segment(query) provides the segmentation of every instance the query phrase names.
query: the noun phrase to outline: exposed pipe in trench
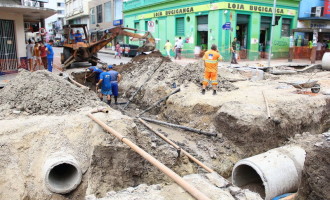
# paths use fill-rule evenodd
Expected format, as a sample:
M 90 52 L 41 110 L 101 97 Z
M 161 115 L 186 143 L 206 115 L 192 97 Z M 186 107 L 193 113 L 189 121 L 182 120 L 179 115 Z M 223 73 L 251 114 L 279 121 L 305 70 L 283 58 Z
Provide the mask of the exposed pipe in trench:
M 71 82 L 77 86 L 82 88 L 83 89 L 90 90 L 90 88 L 79 83 L 73 79 L 71 74 L 69 74 L 68 77 Z
M 88 116 L 101 126 L 104 129 L 116 137 L 121 141 L 126 144 L 136 152 L 168 176 L 191 195 L 195 198 L 199 200 L 212 200 L 209 198 L 195 187 L 191 185 L 187 182 L 181 177 L 152 156 L 132 142 L 124 136 L 123 137 L 120 133 L 113 129 L 97 118 L 90 113 L 89 112 Z
M 62 194 L 66 194 L 76 189 L 81 182 L 82 178 L 82 173 L 81 168 L 79 164 L 75 158 L 72 155 L 62 152 L 55 153 L 47 159 L 44 165 L 44 175 L 45 173 L 44 179 L 46 187 L 51 191 L 55 193 Z
M 241 160 L 235 164 L 232 174 L 232 181 L 234 185 L 245 188 L 252 184 L 254 188 L 262 188 L 262 191 L 257 191 L 265 194 L 265 200 L 269 200 L 279 195 L 291 192 L 296 192 L 298 189 L 302 174 L 306 153 L 301 147 L 295 146 L 284 146 L 282 147 L 273 149 L 261 154 Z
M 138 118 L 139 121 L 156 134 L 160 137 L 165 141 L 184 154 L 190 159 L 203 168 L 207 171 L 211 173 L 215 172 L 210 168 L 205 165 L 197 159 L 187 152 L 181 148 L 173 142 L 167 138 L 162 134 L 156 130 L 154 129 L 143 120 L 140 118 Z
M 156 120 L 144 117 L 139 117 L 142 119 L 146 121 L 152 122 L 154 123 L 166 125 L 168 126 L 182 129 L 204 135 L 217 137 L 217 133 L 213 133 L 207 132 L 200 130 L 184 126 L 170 123 L 158 120 Z

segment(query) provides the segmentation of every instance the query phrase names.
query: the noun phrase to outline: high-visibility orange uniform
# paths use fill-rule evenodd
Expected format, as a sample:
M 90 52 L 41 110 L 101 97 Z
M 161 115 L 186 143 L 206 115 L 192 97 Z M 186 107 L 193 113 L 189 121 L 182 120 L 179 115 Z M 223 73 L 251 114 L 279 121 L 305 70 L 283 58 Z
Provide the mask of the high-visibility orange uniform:
M 203 59 L 205 63 L 205 71 L 204 76 L 203 85 L 208 85 L 208 82 L 211 81 L 212 85 L 216 85 L 218 84 L 217 79 L 218 63 L 222 58 L 220 54 L 217 51 L 211 50 L 205 52 Z

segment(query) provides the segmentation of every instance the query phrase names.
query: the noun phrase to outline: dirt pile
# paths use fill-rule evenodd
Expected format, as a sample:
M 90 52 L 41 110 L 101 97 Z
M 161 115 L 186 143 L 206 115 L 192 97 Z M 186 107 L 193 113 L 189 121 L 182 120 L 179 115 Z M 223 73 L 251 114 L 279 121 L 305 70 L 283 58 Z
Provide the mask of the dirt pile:
M 329 132 L 323 133 L 324 137 L 317 142 L 313 142 L 313 143 L 309 145 L 313 145 L 312 147 L 306 150 L 307 155 L 306 157 L 302 179 L 299 189 L 298 194 L 298 200 L 319 200 L 321 199 L 326 200 L 330 200 L 330 181 L 329 183 L 330 177 L 330 129 Z
M 86 91 L 77 87 L 61 77 L 47 71 L 38 71 L 33 73 L 23 70 L 18 75 L 15 79 L 14 79 L 0 91 L 0 109 L 1 111 L 12 109 L 19 111 L 24 111 L 30 114 L 62 114 L 66 112 L 73 111 L 83 107 L 89 106 L 93 107 L 101 104 L 94 92 Z

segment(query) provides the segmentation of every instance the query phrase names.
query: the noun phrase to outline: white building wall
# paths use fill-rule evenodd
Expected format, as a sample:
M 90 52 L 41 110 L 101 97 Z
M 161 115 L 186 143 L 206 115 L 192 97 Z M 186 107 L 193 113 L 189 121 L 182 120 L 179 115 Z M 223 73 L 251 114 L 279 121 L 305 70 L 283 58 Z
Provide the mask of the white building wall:
M 57 11 L 64 11 L 64 14 L 56 14 L 50 17 L 45 19 L 45 27 L 47 31 L 51 30 L 52 28 L 52 23 L 56 21 L 60 18 L 65 18 L 65 5 L 65 0 L 49 0 L 49 2 L 44 4 L 45 7 L 48 8 L 55 9 Z M 63 3 L 64 5 L 63 7 L 61 7 L 57 6 L 57 3 Z

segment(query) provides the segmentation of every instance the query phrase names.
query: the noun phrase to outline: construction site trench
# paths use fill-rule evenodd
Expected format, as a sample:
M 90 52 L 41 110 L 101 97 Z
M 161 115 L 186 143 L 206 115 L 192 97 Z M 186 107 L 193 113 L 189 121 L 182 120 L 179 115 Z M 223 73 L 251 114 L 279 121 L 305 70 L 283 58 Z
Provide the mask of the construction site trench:
M 330 85 L 330 72 L 316 68 L 292 74 L 277 75 L 257 69 L 228 67 L 220 62 L 218 75 L 219 85 L 217 95 L 212 95 L 212 90 L 207 90 L 205 95 L 200 94 L 203 77 L 203 63 L 199 61 L 185 65 L 179 65 L 155 52 L 148 55 L 141 55 L 134 58 L 128 63 L 114 67 L 124 77 L 119 84 L 119 105 L 112 103 L 110 107 L 97 97 L 94 77 L 84 78 L 91 74 L 84 69 L 68 71 L 60 76 L 46 71 L 29 72 L 20 71 L 18 76 L 0 91 L 0 199 L 22 199 L 26 200 L 43 199 L 103 199 L 194 199 L 172 182 L 173 180 L 161 172 L 120 140 L 108 133 L 87 115 L 93 111 L 101 111 L 104 107 L 108 112 L 96 112 L 92 114 L 110 127 L 138 146 L 193 185 L 211 199 L 266 199 L 266 189 L 261 177 L 238 187 L 231 184 L 234 165 L 241 160 L 283 146 L 298 146 L 306 152 L 306 159 L 298 189 L 286 192 L 298 192 L 298 199 L 329 199 L 329 168 L 329 146 L 330 130 L 330 96 L 325 94 Z M 312 76 L 322 85 L 321 90 L 318 94 L 299 90 L 284 82 L 307 80 Z M 154 129 L 179 146 L 182 150 L 176 148 L 168 144 L 142 123 L 139 119 L 144 119 Z M 211 173 L 198 165 L 184 154 L 183 149 L 215 172 Z M 89 88 L 81 88 L 67 80 L 67 76 L 72 77 L 76 82 Z M 254 169 L 243 167 L 244 174 L 258 174 Z M 185 127 L 191 131 L 160 124 L 159 122 Z M 319 166 L 314 166 L 313 160 L 322 157 L 322 161 Z M 280 70 L 300 70 L 290 67 L 281 67 Z

